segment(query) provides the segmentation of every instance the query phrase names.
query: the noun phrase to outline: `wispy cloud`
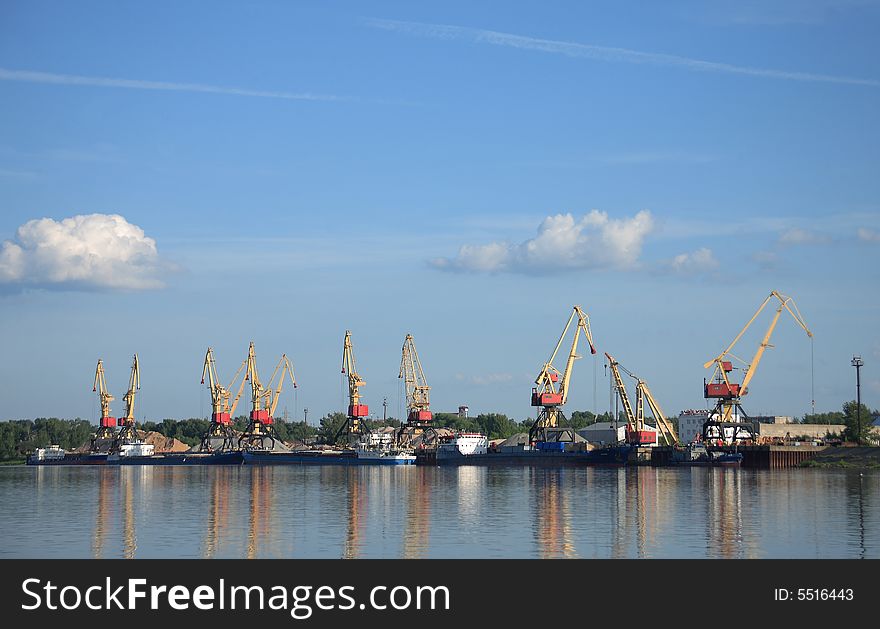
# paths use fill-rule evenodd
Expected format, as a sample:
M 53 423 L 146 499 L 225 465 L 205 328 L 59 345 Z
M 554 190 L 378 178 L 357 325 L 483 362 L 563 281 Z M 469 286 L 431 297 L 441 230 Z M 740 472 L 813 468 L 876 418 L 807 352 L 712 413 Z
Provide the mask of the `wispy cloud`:
M 451 258 L 438 258 L 430 261 L 431 266 L 441 270 L 461 272 L 509 272 L 543 274 L 576 269 L 626 269 L 636 267 L 645 237 L 655 228 L 650 211 L 642 210 L 630 218 L 613 219 L 605 212 L 593 210 L 578 220 L 571 213 L 548 216 L 539 225 L 535 237 L 518 244 L 498 241 L 483 245 L 463 245 L 456 256 Z
M 672 150 L 674 151 L 637 151 L 611 154 L 594 157 L 595 161 L 610 165 L 631 165 L 673 163 L 700 164 L 712 162 L 718 160 L 716 156 L 708 154 Z
M 36 179 L 36 173 L 28 171 L 13 170 L 0 168 L 0 178 L 11 179 L 23 181 L 30 181 Z
M 476 386 L 484 386 L 501 384 L 510 382 L 514 379 L 511 373 L 490 373 L 475 375 L 467 375 L 459 373 L 454 377 L 459 381 L 463 381 Z
M 564 55 L 569 57 L 595 59 L 603 61 L 666 66 L 698 71 L 735 74 L 785 80 L 831 83 L 880 87 L 880 80 L 843 76 L 787 71 L 730 64 L 661 53 L 645 52 L 630 49 L 545 39 L 475 28 L 447 25 L 371 18 L 366 21 L 370 26 L 386 30 L 439 39 L 460 39 L 475 43 L 488 44 Z
M 779 239 L 780 243 L 786 245 L 801 245 L 824 244 L 830 241 L 828 236 L 824 234 L 796 227 L 793 227 L 781 233 Z
M 839 15 L 877 6 L 877 0 L 720 0 L 719 2 L 707 3 L 701 9 L 707 13 L 710 21 L 718 23 L 757 26 L 818 25 L 826 22 Z
M 752 254 L 751 258 L 758 266 L 761 270 L 773 270 L 777 267 L 778 259 L 778 253 L 771 251 L 757 251 Z
M 880 232 L 867 228 L 862 227 L 857 230 L 857 236 L 860 241 L 865 242 L 880 243 Z
M 133 79 L 115 78 L 62 74 L 25 70 L 13 70 L 0 68 L 0 80 L 58 85 L 167 91 L 205 93 L 264 98 L 291 100 L 324 101 L 348 100 L 337 96 L 305 92 L 301 93 L 259 90 L 194 83 L 182 83 Z
M 684 253 L 675 256 L 669 263 L 669 268 L 674 272 L 679 274 L 692 275 L 711 272 L 717 269 L 721 265 L 715 257 L 711 249 L 704 247 L 692 252 Z

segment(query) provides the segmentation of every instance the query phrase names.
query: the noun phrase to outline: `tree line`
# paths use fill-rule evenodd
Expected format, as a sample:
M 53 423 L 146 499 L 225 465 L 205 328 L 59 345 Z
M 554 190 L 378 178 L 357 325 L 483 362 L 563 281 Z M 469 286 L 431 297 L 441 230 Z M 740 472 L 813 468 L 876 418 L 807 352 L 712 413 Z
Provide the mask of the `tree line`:
M 87 444 L 96 427 L 87 420 L 79 418 L 68 420 L 53 417 L 30 420 L 12 420 L 0 422 L 0 462 L 21 460 L 36 448 L 56 444 L 67 450 L 73 450 Z M 504 439 L 529 430 L 534 420 L 530 418 L 518 420 L 501 413 L 484 413 L 471 417 L 461 417 L 454 413 L 434 413 L 434 426 L 468 432 L 479 432 L 493 439 Z M 804 424 L 836 424 L 841 426 L 843 438 L 856 442 L 860 412 L 863 441 L 872 432 L 871 423 L 880 412 L 862 404 L 860 410 L 855 400 L 842 404 L 842 410 L 804 415 L 799 421 Z M 281 439 L 288 442 L 315 440 L 322 443 L 331 443 L 346 419 L 345 413 L 335 412 L 321 418 L 318 427 L 302 421 L 275 420 L 274 427 Z M 165 419 L 160 422 L 148 421 L 137 424 L 138 429 L 157 432 L 167 437 L 174 438 L 190 446 L 198 445 L 210 424 L 208 419 L 190 418 L 181 420 Z M 573 411 L 564 422 L 576 430 L 598 422 L 613 421 L 613 414 L 606 412 L 597 415 L 589 411 Z M 384 425 L 399 427 L 402 421 L 394 418 L 383 420 L 363 420 L 365 427 L 372 430 Z M 247 416 L 242 415 L 235 418 L 233 428 L 239 432 L 246 429 L 248 422 Z M 617 421 L 626 421 L 621 415 Z M 670 418 L 674 425 L 677 418 Z

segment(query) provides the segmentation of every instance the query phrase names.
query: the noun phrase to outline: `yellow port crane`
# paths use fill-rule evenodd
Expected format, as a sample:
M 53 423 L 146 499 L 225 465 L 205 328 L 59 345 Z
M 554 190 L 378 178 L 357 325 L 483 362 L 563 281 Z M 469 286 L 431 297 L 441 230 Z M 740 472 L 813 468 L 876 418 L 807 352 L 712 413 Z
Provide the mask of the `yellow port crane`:
M 285 354 L 282 355 L 274 370 L 269 382 L 267 390 L 267 399 L 269 416 L 274 417 L 280 397 L 282 393 L 286 374 L 294 389 L 298 387 L 295 377 L 293 366 Z M 276 376 L 278 377 L 277 383 Z
M 406 393 L 407 420 L 396 432 L 396 440 L 399 446 L 408 446 L 415 437 L 423 434 L 426 440 L 430 435 L 437 437 L 432 424 L 433 416 L 430 410 L 430 387 L 427 382 L 413 338 L 412 334 L 407 334 L 402 347 L 402 355 L 399 373 L 399 379 L 403 379 Z
M 229 402 L 232 388 L 247 364 L 247 360 L 243 361 L 228 387 L 223 386 L 218 375 L 213 349 L 208 347 L 204 363 L 201 384 L 206 384 L 211 394 L 212 408 L 212 413 L 209 427 L 202 439 L 201 451 L 225 451 L 234 449 L 234 432 L 232 428 L 232 416 L 242 392 L 244 381 L 242 379 L 238 394 L 233 405 Z M 217 440 L 221 441 L 220 446 L 214 446 Z
M 531 405 L 541 408 L 529 432 L 529 443 L 547 441 L 548 430 L 559 427 L 560 419 L 564 420 L 564 416 L 559 408 L 566 403 L 569 392 L 574 361 L 580 357 L 577 353 L 579 337 L 582 332 L 589 343 L 591 354 L 596 354 L 588 315 L 583 311 L 579 305 L 575 305 L 554 349 L 549 358 L 543 365 L 535 381 L 536 387 L 532 388 Z M 564 371 L 560 373 L 553 363 L 576 315 L 578 319 Z
M 679 440 L 673 425 L 668 420 L 645 382 L 622 365 L 606 352 L 607 357 L 612 373 L 616 390 L 623 406 L 627 424 L 626 429 L 626 441 L 631 445 L 642 445 L 655 443 L 653 437 L 644 429 L 645 423 L 645 402 L 647 404 L 655 423 L 658 434 L 664 445 L 679 445 Z M 636 380 L 636 408 L 634 412 L 630 402 L 625 385 L 620 373 L 621 370 L 631 377 Z
M 116 418 L 110 416 L 110 402 L 115 399 L 113 395 L 108 392 L 106 385 L 103 363 L 102 359 L 98 359 L 93 387 L 93 391 L 98 393 L 101 414 L 98 429 L 91 440 L 91 451 L 97 451 L 100 447 L 100 441 L 115 439 L 115 432 Z
M 810 340 L 813 336 L 801 316 L 793 299 L 774 290 L 763 302 L 751 318 L 724 351 L 704 364 L 704 368 L 714 367 L 713 373 L 708 382 L 704 379 L 704 398 L 718 400 L 715 411 L 704 424 L 703 438 L 726 438 L 724 428 L 729 427 L 733 440 L 753 438 L 751 426 L 748 422 L 739 421 L 740 416 L 745 416 L 741 408 L 741 398 L 749 392 L 749 386 L 766 349 L 775 347 L 769 342 L 783 311 L 788 311 L 797 324 L 805 331 Z M 731 352 L 763 310 L 774 298 L 778 301 L 778 305 L 769 325 L 750 363 L 746 363 Z M 742 383 L 731 382 L 729 374 L 734 370 L 732 358 L 745 365 L 745 373 Z
M 140 389 L 140 381 L 139 362 L 137 354 L 134 355 L 130 373 L 129 385 L 126 394 L 122 397 L 125 404 L 125 414 L 116 421 L 120 429 L 114 444 L 114 450 L 119 448 L 119 446 L 130 441 L 137 440 L 137 433 L 135 427 L 135 423 L 134 404 L 137 391 Z
M 264 450 L 266 437 L 270 440 L 270 449 L 274 449 L 275 442 L 281 440 L 274 427 L 274 419 L 270 413 L 271 399 L 272 390 L 265 388 L 260 379 L 257 367 L 254 343 L 250 342 L 248 354 L 246 361 L 246 376 L 242 383 L 242 388 L 245 380 L 251 383 L 251 393 L 252 409 L 250 413 L 248 426 L 238 439 L 239 448 Z
M 350 442 L 352 436 L 362 434 L 365 428 L 361 420 L 369 415 L 368 405 L 362 404 L 360 390 L 366 383 L 357 372 L 351 338 L 351 332 L 346 330 L 344 339 L 341 374 L 347 374 L 349 398 L 346 420 L 339 429 L 334 437 L 334 441 L 338 442 L 343 433 L 347 433 Z
M 429 424 L 432 419 L 429 400 L 430 390 L 416 348 L 412 334 L 407 334 L 402 349 L 402 358 L 398 377 L 404 379 L 406 391 L 406 405 L 408 413 L 407 422 L 410 427 L 423 427 Z

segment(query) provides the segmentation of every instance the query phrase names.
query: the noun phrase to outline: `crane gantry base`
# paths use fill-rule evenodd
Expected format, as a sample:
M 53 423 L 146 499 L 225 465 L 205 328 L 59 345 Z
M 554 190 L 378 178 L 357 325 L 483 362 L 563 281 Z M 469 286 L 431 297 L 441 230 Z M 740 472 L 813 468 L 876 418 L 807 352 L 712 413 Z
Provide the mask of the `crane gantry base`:
M 563 425 L 567 424 L 567 420 L 563 412 L 556 407 L 543 407 L 529 430 L 529 443 L 533 444 L 537 442 L 548 441 L 549 432 Z
M 138 440 L 138 431 L 133 423 L 124 422 L 121 425 L 119 432 L 115 434 L 115 437 L 110 450 L 111 454 L 120 450 L 122 445 L 133 442 Z
M 238 448 L 244 450 L 274 450 L 275 442 L 282 441 L 272 423 L 264 423 L 258 420 L 251 418 L 250 422 L 245 430 L 238 438 Z M 270 444 L 267 449 L 265 442 L 268 438 Z
M 748 417 L 742 409 L 738 399 L 731 400 L 720 400 L 714 411 L 709 414 L 709 418 L 704 422 L 701 436 L 704 443 L 708 443 L 715 440 L 725 442 L 729 439 L 725 434 L 725 429 L 730 428 L 730 438 L 734 444 L 741 443 L 750 443 L 754 441 L 755 429 L 754 424 L 748 421 Z M 723 418 L 732 416 L 737 417 L 743 417 L 747 421 L 730 421 Z
M 200 447 L 200 451 L 207 452 L 226 452 L 235 450 L 235 434 L 231 426 L 228 422 L 212 422 L 202 439 Z M 222 439 L 222 443 L 219 448 L 214 446 L 214 442 Z
M 116 432 L 112 427 L 106 426 L 100 426 L 91 438 L 90 443 L 90 452 L 94 453 L 99 452 L 106 452 L 111 449 L 116 439 Z

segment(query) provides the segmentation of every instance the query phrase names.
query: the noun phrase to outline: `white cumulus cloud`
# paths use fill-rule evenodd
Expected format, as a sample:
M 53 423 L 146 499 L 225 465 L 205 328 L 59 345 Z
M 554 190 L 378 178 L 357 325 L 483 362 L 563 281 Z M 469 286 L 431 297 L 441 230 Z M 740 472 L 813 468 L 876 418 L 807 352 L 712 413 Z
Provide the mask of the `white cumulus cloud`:
M 103 289 L 133 290 L 152 289 L 164 286 L 159 276 L 170 267 L 159 257 L 155 240 L 146 236 L 142 229 L 116 214 L 91 214 L 69 217 L 59 221 L 49 218 L 34 219 L 23 224 L 17 229 L 14 239 L 4 241 L 0 247 L 0 286 L 98 290 Z
M 606 212 L 593 210 L 578 220 L 570 213 L 548 216 L 540 224 L 535 237 L 518 244 L 498 242 L 482 245 L 463 245 L 454 258 L 437 258 L 430 262 L 436 268 L 455 271 L 492 272 L 503 271 L 533 273 L 547 272 L 565 269 L 632 268 L 637 263 L 645 237 L 654 230 L 653 216 L 646 209 L 629 218 L 611 219 Z
M 676 273 L 689 274 L 703 273 L 715 270 L 719 267 L 720 263 L 715 257 L 711 249 L 703 247 L 693 252 L 679 254 L 672 259 L 669 264 L 670 268 Z

